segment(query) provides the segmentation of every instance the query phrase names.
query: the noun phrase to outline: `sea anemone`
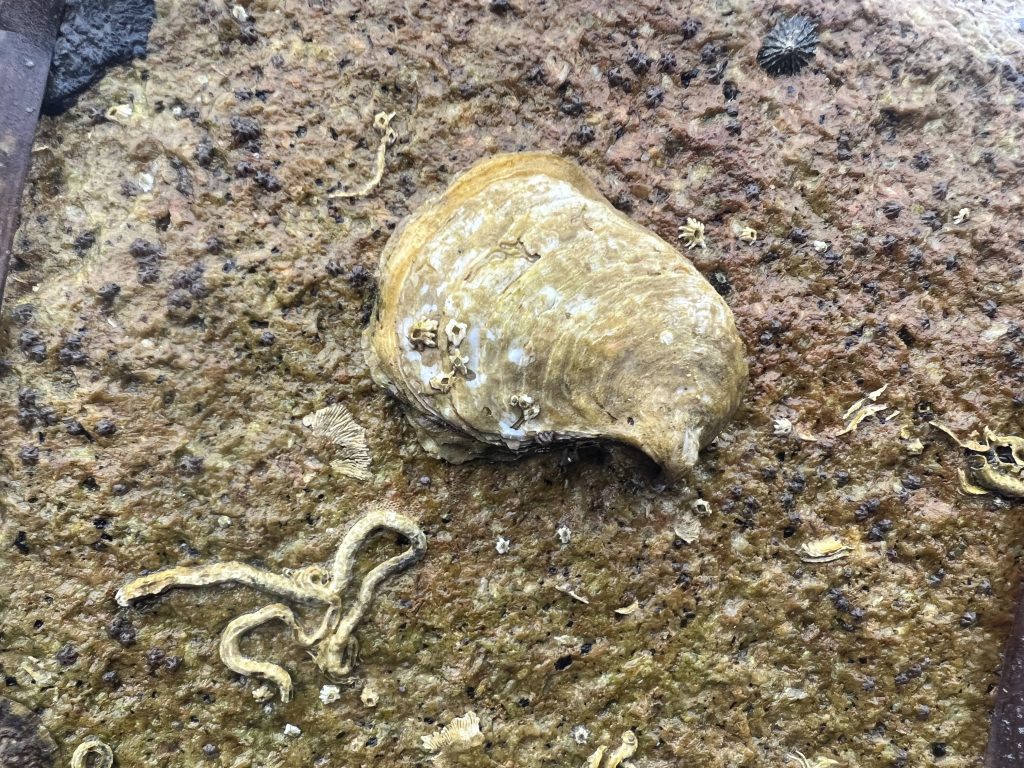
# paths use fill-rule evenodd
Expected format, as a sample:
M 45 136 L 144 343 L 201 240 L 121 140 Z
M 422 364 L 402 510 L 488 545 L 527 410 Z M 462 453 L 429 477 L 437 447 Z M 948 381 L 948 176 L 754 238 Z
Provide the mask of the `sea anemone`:
M 815 54 L 815 50 L 819 40 L 813 23 L 806 17 L 799 15 L 781 21 L 766 35 L 757 56 L 758 64 L 771 75 L 788 75 L 795 74 L 806 65 Z

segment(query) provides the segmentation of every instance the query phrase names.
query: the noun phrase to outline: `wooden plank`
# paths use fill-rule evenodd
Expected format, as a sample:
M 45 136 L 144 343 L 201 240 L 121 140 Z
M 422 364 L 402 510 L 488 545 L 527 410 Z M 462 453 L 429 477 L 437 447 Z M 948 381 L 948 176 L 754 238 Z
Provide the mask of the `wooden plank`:
M 1022 588 L 1018 601 L 1015 617 L 1004 651 L 1003 664 L 999 682 L 996 688 L 995 704 L 990 727 L 990 735 L 984 763 L 985 768 L 1024 768 L 1024 588 Z
M 31 150 L 47 80 L 49 66 L 63 8 L 63 0 L 0 0 L 0 305 L 3 299 L 4 287 L 12 251 L 23 187 L 31 157 Z

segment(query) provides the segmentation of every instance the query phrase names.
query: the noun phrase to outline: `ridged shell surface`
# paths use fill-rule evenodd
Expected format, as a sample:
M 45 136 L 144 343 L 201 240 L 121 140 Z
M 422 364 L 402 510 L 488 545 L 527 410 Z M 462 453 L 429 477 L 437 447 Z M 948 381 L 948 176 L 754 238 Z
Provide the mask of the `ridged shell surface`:
M 495 155 L 458 176 L 440 198 L 421 207 L 398 227 L 382 255 L 377 306 L 362 340 L 374 380 L 410 407 L 407 412 L 426 450 L 455 462 L 492 450 L 519 452 L 574 440 L 610 440 L 632 445 L 651 456 L 672 478 L 696 461 L 699 449 L 720 431 L 739 402 L 746 380 L 745 354 L 728 305 L 680 252 L 615 209 L 573 163 L 544 152 Z

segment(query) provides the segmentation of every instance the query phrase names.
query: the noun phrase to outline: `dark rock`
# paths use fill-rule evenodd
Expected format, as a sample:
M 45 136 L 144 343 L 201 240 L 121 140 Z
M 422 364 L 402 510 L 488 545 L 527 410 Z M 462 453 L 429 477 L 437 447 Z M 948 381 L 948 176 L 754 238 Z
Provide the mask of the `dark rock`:
M 4 768 L 51 768 L 55 765 L 56 745 L 41 724 L 38 717 L 23 706 L 5 698 L 0 698 L 0 765 Z
M 155 17 L 154 0 L 66 0 L 63 20 L 55 46 L 43 103 L 43 112 L 54 116 L 65 111 L 75 103 L 79 94 L 99 80 L 107 68 L 146 55 L 149 32 Z

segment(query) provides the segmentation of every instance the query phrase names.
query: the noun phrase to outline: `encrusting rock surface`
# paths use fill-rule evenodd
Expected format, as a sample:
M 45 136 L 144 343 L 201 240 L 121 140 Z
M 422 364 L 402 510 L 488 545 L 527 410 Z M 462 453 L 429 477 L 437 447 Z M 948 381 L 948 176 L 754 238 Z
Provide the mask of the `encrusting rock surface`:
M 477 766 L 579 765 L 632 730 L 635 768 L 783 766 L 791 753 L 860 768 L 981 766 L 1002 650 L 1018 592 L 1024 525 L 1020 501 L 957 493 L 964 451 L 926 422 L 937 417 L 958 435 L 1024 432 L 1023 33 L 1006 3 L 970 13 L 943 3 L 809 2 L 606 3 L 505 0 L 442 3 L 253 0 L 242 5 L 160 0 L 146 59 L 112 70 L 67 113 L 40 123 L 0 328 L 0 663 L 6 698 L 34 712 L 59 747 L 38 757 L 63 765 L 88 735 L 111 745 L 119 766 L 428 766 L 421 740 L 470 710 L 478 715 L 484 744 L 456 758 Z M 360 351 L 381 251 L 399 221 L 481 157 L 517 150 L 549 150 L 577 162 L 621 211 L 670 242 L 689 217 L 705 225 L 706 247 L 684 251 L 730 305 L 749 356 L 750 384 L 737 415 L 688 476 L 665 488 L 650 467 L 618 449 L 554 451 L 507 463 L 446 464 L 421 451 L 396 402 L 374 387 Z M 384 584 L 357 629 L 360 656 L 350 678 L 331 680 L 273 623 L 245 638 L 245 655 L 279 662 L 296 682 L 286 705 L 259 678 L 245 679 L 220 664 L 217 641 L 229 620 L 267 601 L 251 588 L 178 590 L 119 609 L 115 590 L 145 571 L 236 560 L 272 573 L 328 561 L 350 523 L 372 502 L 392 502 L 427 534 L 427 557 Z M 303 416 L 338 402 L 365 428 L 372 464 L 368 482 L 330 471 L 331 456 L 302 425 Z M 803 14 L 817 26 L 816 55 L 796 75 L 771 77 L 756 64 L 762 39 L 782 17 Z M 381 138 L 372 121 L 393 112 L 382 180 L 363 197 L 329 197 L 373 180 Z M 359 556 L 358 574 L 409 545 L 384 535 Z M 844 556 L 804 563 L 801 547 L 834 536 Z M 844 412 L 888 383 L 868 414 L 844 435 Z M 364 706 L 359 693 L 372 679 L 377 706 Z M 338 685 L 339 697 L 317 698 L 324 684 Z

